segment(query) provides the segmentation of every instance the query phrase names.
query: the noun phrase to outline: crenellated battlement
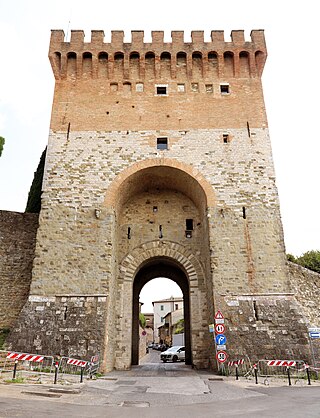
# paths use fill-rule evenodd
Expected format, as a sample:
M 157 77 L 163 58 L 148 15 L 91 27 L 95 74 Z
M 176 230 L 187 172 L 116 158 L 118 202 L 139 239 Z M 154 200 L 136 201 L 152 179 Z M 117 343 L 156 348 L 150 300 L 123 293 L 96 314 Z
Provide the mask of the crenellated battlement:
M 205 79 L 214 77 L 218 78 L 225 77 L 227 72 L 229 77 L 260 77 L 262 73 L 267 54 L 265 39 L 263 30 L 251 30 L 251 41 L 245 41 L 244 30 L 232 30 L 231 35 L 231 41 L 225 41 L 224 31 L 211 31 L 210 41 L 206 42 L 204 38 L 204 31 L 191 31 L 191 42 L 185 42 L 184 31 L 171 31 L 171 42 L 164 42 L 164 31 L 151 31 L 151 42 L 144 42 L 144 31 L 131 31 L 131 42 L 124 42 L 124 31 L 111 31 L 111 42 L 105 42 L 105 33 L 101 30 L 91 30 L 91 42 L 85 42 L 85 34 L 83 30 L 72 30 L 70 42 L 65 42 L 65 35 L 63 30 L 52 30 L 51 37 L 49 55 L 53 70 L 56 79 L 67 78 L 98 77 L 115 78 L 115 71 L 119 79 L 142 79 L 146 77 L 146 67 L 153 68 L 152 78 L 157 79 L 161 78 L 161 66 L 165 66 L 170 72 L 170 77 L 175 80 L 178 76 L 177 70 L 183 66 L 187 78 L 192 79 L 196 73 L 198 77 Z M 136 67 L 133 78 L 131 67 Z M 114 67 L 121 68 L 121 71 L 116 71 Z

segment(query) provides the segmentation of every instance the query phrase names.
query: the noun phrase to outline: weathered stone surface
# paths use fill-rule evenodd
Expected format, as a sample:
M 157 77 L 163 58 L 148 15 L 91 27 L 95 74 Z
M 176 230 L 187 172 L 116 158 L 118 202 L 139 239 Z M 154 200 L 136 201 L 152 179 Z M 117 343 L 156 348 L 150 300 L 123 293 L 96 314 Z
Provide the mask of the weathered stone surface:
M 307 319 L 297 303 L 287 266 L 277 190 L 261 82 L 261 75 L 266 55 L 263 31 L 252 31 L 252 42 L 244 42 L 240 31 L 233 31 L 232 43 L 225 43 L 220 33 L 213 33 L 211 42 L 203 42 L 200 32 L 193 34 L 192 43 L 185 43 L 177 33 L 172 42 L 164 44 L 161 32 L 154 33 L 152 45 L 135 36 L 132 44 L 124 44 L 121 32 L 114 33 L 111 45 L 94 35 L 92 42 L 84 44 L 82 31 L 73 32 L 70 43 L 64 43 L 61 31 L 52 31 L 49 56 L 56 80 L 42 197 L 42 203 L 29 298 L 9 339 L 12 348 L 87 358 L 98 351 L 102 354 L 104 370 L 129 368 L 139 350 L 138 292 L 147 281 L 162 275 L 175 280 L 184 292 L 186 357 L 195 367 L 216 367 L 215 352 L 208 325 L 214 322 L 214 312 L 220 308 L 226 316 L 229 356 L 247 355 L 253 358 L 275 356 L 308 358 Z
M 34 257 L 36 234 L 38 226 L 38 214 L 21 213 L 4 211 L 0 211 L 0 328 L 11 328 L 19 314 L 28 297 L 31 280 L 32 265 Z

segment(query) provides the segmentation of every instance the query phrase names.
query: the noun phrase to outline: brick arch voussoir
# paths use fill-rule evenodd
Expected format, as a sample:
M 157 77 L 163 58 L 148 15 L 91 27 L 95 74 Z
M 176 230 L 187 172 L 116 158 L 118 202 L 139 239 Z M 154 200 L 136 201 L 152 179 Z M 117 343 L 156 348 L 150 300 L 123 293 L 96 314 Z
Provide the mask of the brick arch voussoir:
M 204 280 L 204 270 L 199 260 L 195 257 L 193 253 L 185 247 L 179 244 L 173 242 L 153 241 L 137 247 L 124 257 L 120 264 L 119 275 L 120 280 L 133 281 L 136 274 L 141 266 L 147 261 L 153 258 L 162 257 L 170 258 L 180 264 L 185 271 L 190 281 L 196 280 L 200 282 Z
M 174 159 L 164 158 L 159 159 L 148 159 L 140 161 L 132 165 L 117 175 L 117 177 L 113 180 L 106 193 L 104 201 L 106 207 L 114 208 L 116 204 L 116 196 L 123 182 L 131 176 L 144 169 L 159 166 L 165 166 L 178 169 L 189 175 L 200 184 L 207 198 L 207 204 L 209 207 L 215 205 L 215 194 L 212 186 L 202 173 L 192 166 Z

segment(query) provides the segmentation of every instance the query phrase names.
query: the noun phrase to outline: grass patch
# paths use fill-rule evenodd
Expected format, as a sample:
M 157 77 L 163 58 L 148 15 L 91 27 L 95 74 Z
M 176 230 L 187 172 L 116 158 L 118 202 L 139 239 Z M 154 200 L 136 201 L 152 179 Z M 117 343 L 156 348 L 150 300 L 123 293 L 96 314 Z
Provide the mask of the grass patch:
M 14 379 L 10 379 L 3 381 L 6 383 L 25 383 L 25 378 L 23 377 L 18 377 Z

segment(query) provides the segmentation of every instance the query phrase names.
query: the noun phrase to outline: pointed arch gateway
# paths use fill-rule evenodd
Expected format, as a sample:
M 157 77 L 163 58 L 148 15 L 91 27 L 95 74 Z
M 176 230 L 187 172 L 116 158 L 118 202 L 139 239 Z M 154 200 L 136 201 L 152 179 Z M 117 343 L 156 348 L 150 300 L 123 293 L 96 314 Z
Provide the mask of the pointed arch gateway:
M 115 283 L 115 314 L 113 326 L 116 331 L 112 338 L 114 350 L 114 368 L 125 369 L 139 363 L 139 320 L 139 295 L 144 284 L 157 277 L 166 277 L 176 282 L 182 290 L 184 302 L 186 362 L 200 368 L 208 367 L 209 357 L 209 345 L 208 324 L 212 315 L 213 293 L 209 259 L 209 228 L 207 210 L 214 205 L 215 198 L 212 186 L 194 167 L 178 161 L 163 158 L 146 160 L 134 164 L 119 174 L 110 186 L 106 195 L 105 204 L 114 212 L 118 262 L 118 272 Z M 193 231 L 186 231 L 190 222 L 193 226 Z

